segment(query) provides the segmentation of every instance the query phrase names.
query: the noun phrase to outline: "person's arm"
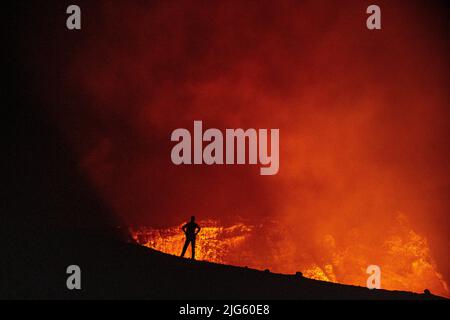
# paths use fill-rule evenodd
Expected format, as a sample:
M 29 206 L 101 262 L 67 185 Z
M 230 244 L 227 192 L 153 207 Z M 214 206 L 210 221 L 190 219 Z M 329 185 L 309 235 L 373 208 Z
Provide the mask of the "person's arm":
M 181 230 L 185 233 L 186 233 L 187 225 L 186 224 L 182 226 Z
M 201 229 L 199 225 L 196 226 L 196 230 L 195 234 L 197 235 L 200 231 Z

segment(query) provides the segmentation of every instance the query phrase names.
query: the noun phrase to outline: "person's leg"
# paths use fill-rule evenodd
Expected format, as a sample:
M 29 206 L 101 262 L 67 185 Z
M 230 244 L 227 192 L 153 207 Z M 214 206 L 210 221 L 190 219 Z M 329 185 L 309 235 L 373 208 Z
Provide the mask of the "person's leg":
M 184 257 L 186 251 L 189 245 L 189 241 L 190 242 L 188 238 L 186 238 L 184 245 L 182 250 L 181 257 Z
M 195 258 L 195 238 L 191 240 L 192 256 L 192 260 L 196 259 Z

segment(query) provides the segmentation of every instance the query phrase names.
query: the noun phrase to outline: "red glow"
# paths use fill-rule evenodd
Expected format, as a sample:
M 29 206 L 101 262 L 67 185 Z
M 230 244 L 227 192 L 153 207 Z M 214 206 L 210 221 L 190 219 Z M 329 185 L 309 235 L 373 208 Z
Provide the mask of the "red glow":
M 321 3 L 317 1 L 197 2 L 154 2 L 148 5 L 132 2 L 96 4 L 96 19 L 89 22 L 85 36 L 68 58 L 67 83 L 77 98 L 64 111 L 57 106 L 52 111 L 80 158 L 80 165 L 103 198 L 127 225 L 145 225 L 160 229 L 175 226 L 193 214 L 202 219 L 212 219 L 226 225 L 236 225 L 242 218 L 256 228 L 264 221 L 275 221 L 276 227 L 261 230 L 251 254 L 240 263 L 287 273 L 308 268 L 332 281 L 362 285 L 367 277 L 363 269 L 369 264 L 379 264 L 386 276 L 384 284 L 387 288 L 420 291 L 426 288 L 448 296 L 442 280 L 449 281 L 448 158 L 448 64 L 438 15 L 412 1 L 378 1 L 383 13 L 383 30 L 370 33 L 365 27 L 365 3 L 354 1 Z M 275 176 L 260 176 L 256 166 L 174 166 L 170 160 L 170 133 L 176 128 L 191 128 L 194 119 L 216 128 L 280 128 L 280 172 Z M 406 218 L 407 226 L 399 220 L 399 212 Z

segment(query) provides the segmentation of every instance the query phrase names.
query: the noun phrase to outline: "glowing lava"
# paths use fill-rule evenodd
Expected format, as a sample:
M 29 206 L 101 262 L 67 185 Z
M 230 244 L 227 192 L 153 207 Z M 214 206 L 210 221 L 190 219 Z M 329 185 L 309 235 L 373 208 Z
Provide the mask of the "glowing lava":
M 196 245 L 196 259 L 225 264 L 231 264 L 229 256 L 232 252 L 239 250 L 241 243 L 245 241 L 252 231 L 252 227 L 242 224 L 238 224 L 228 227 L 219 226 L 215 221 L 209 220 L 201 222 L 202 229 L 197 238 Z M 185 239 L 184 235 L 181 231 L 182 224 L 178 226 L 165 229 L 155 229 L 143 227 L 135 229 L 130 229 L 133 238 L 139 244 L 173 255 L 180 255 Z
M 202 229 L 198 236 L 196 248 L 198 259 L 217 263 L 249 267 L 259 269 L 269 269 L 274 272 L 289 273 L 301 271 L 305 277 L 318 280 L 364 286 L 368 276 L 365 272 L 368 265 L 375 262 L 381 267 L 382 273 L 381 285 L 383 289 L 422 292 L 427 289 L 436 294 L 449 296 L 448 287 L 442 276 L 437 270 L 436 264 L 430 253 L 426 239 L 410 229 L 405 217 L 400 214 L 397 219 L 397 225 L 387 232 L 381 246 L 371 247 L 358 242 L 359 232 L 354 230 L 349 232 L 347 241 L 342 241 L 342 245 L 330 234 L 323 235 L 316 249 L 317 253 L 314 257 L 294 250 L 289 245 L 292 241 L 289 236 L 289 230 L 282 229 L 272 222 L 266 222 L 260 225 L 252 225 L 241 222 L 230 226 L 222 226 L 217 220 L 200 221 Z M 180 226 L 163 229 L 157 229 L 146 227 L 130 228 L 131 237 L 139 244 L 173 255 L 179 255 L 185 239 Z M 257 248 L 256 243 L 264 249 Z M 272 240 L 263 241 L 268 238 Z

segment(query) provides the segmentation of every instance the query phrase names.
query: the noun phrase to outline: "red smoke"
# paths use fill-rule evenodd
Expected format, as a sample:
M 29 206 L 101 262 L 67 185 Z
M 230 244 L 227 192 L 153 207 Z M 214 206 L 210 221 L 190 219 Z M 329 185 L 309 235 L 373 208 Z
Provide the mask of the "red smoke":
M 126 224 L 162 227 L 177 225 L 193 214 L 202 219 L 213 219 L 232 224 L 242 217 L 255 223 L 267 218 L 287 228 L 287 241 L 281 249 L 319 261 L 335 247 L 361 249 L 366 261 L 389 269 L 385 243 L 400 211 L 413 230 L 427 239 L 438 268 L 448 282 L 450 278 L 448 259 L 449 130 L 447 45 L 444 41 L 444 18 L 436 8 L 426 8 L 411 1 L 377 1 L 382 11 L 382 31 L 368 31 L 365 25 L 367 3 L 359 1 L 228 1 L 128 2 L 89 4 L 83 12 L 83 33 L 68 56 L 63 78 L 73 99 L 64 110 L 57 106 L 52 110 L 78 155 L 83 169 L 103 198 Z M 174 166 L 170 160 L 170 134 L 176 127 L 192 130 L 193 120 L 202 120 L 205 128 L 280 128 L 280 172 L 275 176 L 259 176 L 259 166 Z M 271 242 L 263 241 L 253 248 L 262 255 Z M 364 249 L 351 247 L 353 241 L 360 242 Z M 339 282 L 348 281 L 343 272 Z M 323 241 L 328 241 L 327 249 L 323 249 Z

